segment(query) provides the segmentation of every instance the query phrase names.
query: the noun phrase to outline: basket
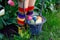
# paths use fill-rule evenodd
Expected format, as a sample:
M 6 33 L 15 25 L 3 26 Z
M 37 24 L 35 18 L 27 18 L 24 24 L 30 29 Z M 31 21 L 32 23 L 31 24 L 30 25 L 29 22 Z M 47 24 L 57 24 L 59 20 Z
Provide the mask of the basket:
M 38 24 L 34 24 L 28 23 L 28 19 L 26 23 L 28 24 L 30 31 L 31 35 L 39 35 L 42 29 L 42 25 L 46 22 L 46 20 L 43 16 L 42 19 L 42 23 Z

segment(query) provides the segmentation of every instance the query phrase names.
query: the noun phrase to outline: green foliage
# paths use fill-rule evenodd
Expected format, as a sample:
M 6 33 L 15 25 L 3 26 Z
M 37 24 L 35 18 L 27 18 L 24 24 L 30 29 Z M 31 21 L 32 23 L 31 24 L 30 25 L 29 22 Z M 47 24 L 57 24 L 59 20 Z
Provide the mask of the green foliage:
M 1 0 L 0 0 L 1 3 L 3 1 Z

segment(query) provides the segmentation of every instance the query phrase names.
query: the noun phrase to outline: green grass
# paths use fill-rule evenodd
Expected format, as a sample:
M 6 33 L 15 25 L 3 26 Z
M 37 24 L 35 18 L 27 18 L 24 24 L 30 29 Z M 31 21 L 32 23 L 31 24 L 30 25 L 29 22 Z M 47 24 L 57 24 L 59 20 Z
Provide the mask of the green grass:
M 43 37 L 41 38 L 44 40 L 50 40 L 48 39 L 56 40 L 60 40 L 60 15 L 59 17 L 60 13 L 60 12 L 57 12 L 53 13 L 52 12 L 50 13 L 45 14 L 45 16 L 47 20 L 45 24 L 43 26 L 43 32 L 41 33 Z M 41 37 L 41 36 L 40 35 L 40 37 Z

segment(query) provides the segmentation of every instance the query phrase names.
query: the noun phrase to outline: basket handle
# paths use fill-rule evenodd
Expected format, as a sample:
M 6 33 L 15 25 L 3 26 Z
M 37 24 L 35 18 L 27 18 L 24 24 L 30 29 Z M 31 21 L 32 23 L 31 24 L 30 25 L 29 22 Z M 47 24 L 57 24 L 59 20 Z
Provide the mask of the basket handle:
M 39 14 L 39 16 L 42 16 L 42 13 L 44 5 L 44 0 L 42 0 L 40 1 L 41 5 L 41 8 Z

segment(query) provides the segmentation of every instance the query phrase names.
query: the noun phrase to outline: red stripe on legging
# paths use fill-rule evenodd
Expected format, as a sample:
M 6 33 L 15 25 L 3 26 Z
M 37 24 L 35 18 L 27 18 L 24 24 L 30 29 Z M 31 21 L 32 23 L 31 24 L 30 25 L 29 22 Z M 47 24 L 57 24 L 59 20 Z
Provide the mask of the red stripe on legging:
M 17 23 L 20 25 L 24 25 L 24 21 L 17 20 Z
M 18 10 L 23 13 L 25 9 L 25 12 L 28 12 L 28 8 L 23 9 L 23 8 L 18 7 Z
M 28 11 L 29 11 L 34 9 L 34 6 L 30 6 L 32 7 L 28 7 Z

